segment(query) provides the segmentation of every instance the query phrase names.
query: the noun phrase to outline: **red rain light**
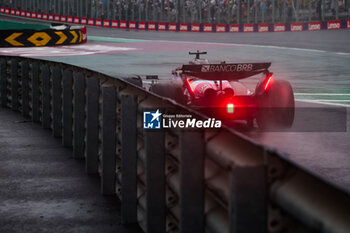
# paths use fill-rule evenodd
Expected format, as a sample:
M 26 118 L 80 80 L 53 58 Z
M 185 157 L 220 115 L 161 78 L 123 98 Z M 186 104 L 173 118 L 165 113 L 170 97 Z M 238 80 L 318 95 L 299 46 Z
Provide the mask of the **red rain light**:
M 272 80 L 272 74 L 268 79 L 264 87 L 264 91 L 267 91 L 270 86 L 270 84 Z
M 226 109 L 227 113 L 232 114 L 234 113 L 234 104 L 232 103 L 228 103 L 226 107 Z
M 186 82 L 188 87 L 193 94 L 194 92 L 193 87 L 192 86 L 189 80 L 190 79 L 186 79 Z

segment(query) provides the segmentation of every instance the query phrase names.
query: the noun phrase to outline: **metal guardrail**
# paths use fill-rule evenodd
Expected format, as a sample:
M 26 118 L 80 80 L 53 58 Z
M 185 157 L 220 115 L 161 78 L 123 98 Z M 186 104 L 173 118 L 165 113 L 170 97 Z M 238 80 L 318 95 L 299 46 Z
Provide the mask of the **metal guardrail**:
M 280 153 L 258 144 L 231 130 L 224 127 L 219 131 L 148 131 L 142 129 L 142 111 L 149 108 L 190 113 L 198 118 L 206 118 L 167 99 L 160 97 L 124 81 L 93 71 L 61 63 L 18 57 L 0 56 L 0 104 L 31 118 L 33 122 L 41 123 L 44 129 L 50 129 L 54 137 L 62 138 L 62 145 L 73 148 L 75 158 L 84 159 L 87 174 L 100 174 L 102 195 L 117 195 L 121 200 L 121 215 L 123 223 L 139 223 L 145 232 L 153 233 L 162 232 L 250 232 L 350 232 L 350 196 L 348 192 L 335 187 L 288 160 Z

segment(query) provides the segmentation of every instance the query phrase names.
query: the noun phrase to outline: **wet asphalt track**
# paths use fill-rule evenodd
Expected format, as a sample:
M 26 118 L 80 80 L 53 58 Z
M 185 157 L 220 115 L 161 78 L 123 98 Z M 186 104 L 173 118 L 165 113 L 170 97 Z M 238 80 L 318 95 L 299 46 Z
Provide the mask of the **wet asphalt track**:
M 189 61 L 188 50 L 208 50 L 208 58 L 215 61 L 222 60 L 237 62 L 252 61 L 256 62 L 265 61 L 272 61 L 271 70 L 275 73 L 275 77 L 285 79 L 291 82 L 297 94 L 295 98 L 304 100 L 296 103 L 297 109 L 319 107 L 323 111 L 315 111 L 313 116 L 303 115 L 302 111 L 297 111 L 303 120 L 297 120 L 298 127 L 290 132 L 244 133 L 258 141 L 287 153 L 292 160 L 346 189 L 350 191 L 350 123 L 349 108 L 344 107 L 338 117 L 346 117 L 345 123 L 341 124 L 339 120 L 331 115 L 323 114 L 328 112 L 327 108 L 336 103 L 346 107 L 350 102 L 350 50 L 349 46 L 350 36 L 350 30 L 303 32 L 230 34 L 200 33 L 148 32 L 118 30 L 88 27 L 89 42 L 85 45 L 66 48 L 56 48 L 50 52 L 44 48 L 1 51 L 0 54 L 15 54 L 32 57 L 37 57 L 74 64 L 96 70 L 114 76 L 126 76 L 130 74 L 157 74 L 163 79 L 169 78 L 171 69 Z M 245 80 L 248 86 L 253 87 L 256 80 Z M 124 38 L 133 40 L 109 39 L 99 37 Z M 316 102 L 327 102 L 327 105 L 314 103 Z

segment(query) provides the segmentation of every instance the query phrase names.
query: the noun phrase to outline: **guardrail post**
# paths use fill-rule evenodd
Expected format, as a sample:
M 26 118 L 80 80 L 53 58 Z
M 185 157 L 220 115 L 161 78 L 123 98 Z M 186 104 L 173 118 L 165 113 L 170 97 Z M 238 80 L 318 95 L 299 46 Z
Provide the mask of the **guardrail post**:
M 53 132 L 52 132 L 54 137 L 62 137 L 62 101 L 61 97 L 62 93 L 62 79 L 61 68 L 57 66 L 53 66 L 51 71 L 52 73 L 52 87 L 53 103 L 52 107 L 53 117 Z
M 121 215 L 123 223 L 137 223 L 137 103 L 136 96 L 128 95 L 122 95 L 121 98 L 121 170 L 122 174 L 121 191 Z
M 18 91 L 19 87 L 18 76 L 18 63 L 17 59 L 11 59 L 11 107 L 13 111 L 18 111 L 19 106 Z
M 1 101 L 1 105 L 2 107 L 6 107 L 7 99 L 7 87 L 6 66 L 7 64 L 6 59 L 2 58 L 1 60 L 0 58 L 0 83 Z
M 73 79 L 74 77 L 74 96 L 73 94 L 74 102 L 74 109 L 73 107 L 74 115 L 74 119 L 73 123 L 74 127 L 73 136 L 73 144 L 74 158 L 84 158 L 85 141 L 85 78 L 83 74 L 81 73 L 75 73 Z
M 22 115 L 25 116 L 29 116 L 30 107 L 29 106 L 29 66 L 28 61 L 25 60 L 21 62 L 21 66 L 22 90 Z
M 62 81 L 63 101 L 62 105 L 63 107 L 63 131 L 62 144 L 66 147 L 72 147 L 73 135 L 73 128 L 72 130 L 73 122 L 73 100 L 72 102 L 73 96 L 73 81 L 72 72 L 69 70 L 64 70 L 63 73 Z
M 45 129 L 50 129 L 51 127 L 51 103 L 50 84 L 50 71 L 48 65 L 42 65 L 41 68 L 41 74 L 40 72 L 42 83 L 42 127 Z
M 146 157 L 146 206 L 147 204 L 146 213 L 146 219 L 147 233 L 162 233 L 166 232 L 166 204 L 165 181 L 165 156 L 166 158 L 165 149 L 165 136 L 163 131 L 157 131 L 145 130 L 144 134 Z
M 32 72 L 32 121 L 35 122 L 40 122 L 40 96 L 39 77 L 39 65 L 37 62 L 33 62 L 31 66 Z
M 102 87 L 102 143 L 102 163 L 101 186 L 101 193 L 107 195 L 115 194 L 116 165 L 116 90 L 114 86 L 110 87 Z
M 230 233 L 263 233 L 267 232 L 267 167 L 262 165 L 263 166 L 251 167 L 233 167 L 230 173 L 229 218 Z
M 181 155 L 180 156 L 180 196 L 179 194 L 180 202 L 180 233 L 190 233 L 195 232 L 199 233 L 204 232 L 204 166 L 204 137 L 203 132 L 182 132 L 180 136 Z
M 85 166 L 87 174 L 93 174 L 98 173 L 98 161 L 99 153 L 98 149 L 99 143 L 99 104 L 100 86 L 99 79 L 93 78 L 89 78 L 86 80 L 87 90 L 87 126 L 86 131 L 87 129 L 86 155 Z

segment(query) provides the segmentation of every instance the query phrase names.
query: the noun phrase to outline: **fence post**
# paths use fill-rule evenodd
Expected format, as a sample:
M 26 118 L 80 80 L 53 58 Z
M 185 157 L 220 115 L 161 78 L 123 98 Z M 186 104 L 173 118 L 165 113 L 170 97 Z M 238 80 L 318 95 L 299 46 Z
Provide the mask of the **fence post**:
M 300 8 L 299 4 L 299 0 L 296 0 L 295 13 L 296 22 L 299 22 L 299 8 Z M 293 5 L 293 2 L 292 3 Z
M 109 87 L 102 87 L 102 163 L 101 186 L 101 190 L 102 194 L 107 195 L 111 195 L 115 193 L 116 165 L 116 88 L 113 86 Z
M 272 0 L 272 23 L 275 23 L 275 1 L 277 0 Z
M 204 137 L 203 132 L 197 132 L 182 132 L 180 136 L 181 155 L 180 156 L 180 229 L 180 233 L 188 233 L 195 232 L 199 233 L 204 232 Z
M 126 4 L 126 9 L 125 11 L 126 19 L 124 20 L 129 21 L 130 21 L 129 16 L 129 10 L 128 12 L 130 2 L 128 1 L 124 4 Z
M 79 0 L 79 15 L 77 16 L 82 17 L 83 17 L 83 4 L 82 0 Z
M 165 197 L 166 199 L 165 186 L 165 136 L 163 131 L 155 131 L 145 130 L 144 134 L 146 157 L 146 206 L 147 204 L 146 213 L 146 217 L 147 233 L 162 233 L 166 232 L 166 204 Z
M 267 168 L 263 164 L 262 166 L 252 167 L 233 167 L 230 173 L 230 184 L 229 207 L 229 233 L 263 233 L 267 232 Z
M 18 111 L 19 106 L 18 91 L 19 87 L 18 74 L 18 63 L 17 59 L 11 59 L 11 98 L 11 107 L 13 111 Z
M 287 20 L 287 16 L 286 5 L 287 4 L 286 0 L 283 0 L 283 6 L 282 13 L 283 17 L 283 21 L 285 24 Z
M 250 21 L 250 10 L 247 11 L 247 16 L 246 23 L 248 23 L 249 25 Z M 250 9 L 251 7 L 251 0 L 247 0 L 247 9 Z M 230 16 L 230 20 L 232 17 L 232 16 Z M 229 9 L 230 11 L 231 12 L 231 9 Z M 231 13 L 229 14 L 231 15 Z
M 182 15 L 182 22 L 185 23 L 186 23 L 186 19 L 185 4 L 185 0 L 181 0 Z
M 241 22 L 241 0 L 237 0 L 237 24 L 240 24 Z
M 160 22 L 164 22 L 164 9 L 165 11 L 164 5 L 165 5 L 163 0 L 162 2 L 161 0 L 161 4 L 160 17 Z
M 22 115 L 25 116 L 29 116 L 29 66 L 28 61 L 25 60 L 21 62 L 21 68 L 22 90 Z
M 261 16 L 261 22 L 264 23 L 265 23 L 265 4 L 266 4 L 265 0 L 262 0 L 261 3 L 262 13 L 261 11 L 262 15 L 261 14 L 262 18 Z
M 86 131 L 87 137 L 86 148 L 86 152 L 85 169 L 88 174 L 93 174 L 98 173 L 98 156 L 99 150 L 98 152 L 99 138 L 99 104 L 100 86 L 99 79 L 93 78 L 89 78 L 86 80 L 87 90 L 87 126 Z
M 339 2 L 337 0 L 333 0 L 335 5 L 335 15 L 336 13 L 335 18 L 337 20 L 339 20 Z
M 74 92 L 73 96 L 74 102 L 73 113 L 74 117 L 73 124 L 74 129 L 73 134 L 73 144 L 74 158 L 79 159 L 84 158 L 85 141 L 85 76 L 81 73 L 76 73 L 73 75 L 74 83 Z
M 39 77 L 40 71 L 39 64 L 36 62 L 35 62 L 31 64 L 32 76 L 32 121 L 35 122 L 40 122 L 40 96 Z
M 53 66 L 55 67 L 52 67 L 52 87 L 53 103 L 52 107 L 53 117 L 53 136 L 56 137 L 62 137 L 62 97 L 61 99 L 62 93 L 62 77 L 61 68 L 57 66 Z
M 51 79 L 50 71 L 48 65 L 41 65 L 41 72 L 40 74 L 42 82 L 42 127 L 45 129 L 50 129 L 51 127 L 51 112 L 50 108 L 51 104 L 50 83 L 50 77 Z
M 203 23 L 202 18 L 202 1 L 197 1 L 198 5 L 199 3 L 198 9 L 199 19 L 199 23 L 202 24 Z M 229 15 L 229 24 L 230 22 L 231 17 Z M 231 13 L 231 9 L 229 9 L 230 11 Z
M 7 63 L 6 59 L 2 58 L 1 57 L 0 64 L 0 83 L 1 101 L 1 105 L 2 107 L 6 107 L 7 101 L 7 74 L 6 69 Z
M 122 95 L 121 98 L 121 166 L 122 177 L 121 186 L 121 215 L 123 223 L 137 223 L 137 103 L 136 96 L 128 95 Z
M 85 0 L 86 8 L 85 13 L 85 17 L 87 18 L 92 17 L 91 14 L 92 5 L 92 1 L 88 0 Z
M 257 4 L 257 0 L 253 0 L 254 2 L 254 23 L 257 24 L 258 22 L 258 11 Z
M 138 2 L 138 20 L 139 22 L 142 21 L 141 18 L 142 13 L 141 10 L 141 2 Z
M 308 21 L 310 22 L 312 18 L 312 0 L 308 0 Z
M 62 83 L 63 99 L 62 104 L 63 108 L 63 131 L 62 144 L 66 147 L 72 147 L 73 136 L 73 132 L 72 128 L 73 124 L 73 100 L 72 102 L 73 96 L 73 83 L 72 72 L 69 70 L 64 70 L 62 76 Z
M 146 1 L 145 6 L 145 21 L 148 22 L 149 21 L 148 18 L 148 14 L 149 4 L 148 6 L 149 2 L 148 4 L 149 1 Z
M 321 20 L 324 21 L 325 19 L 325 6 L 326 8 L 325 0 L 321 0 Z
M 106 12 L 107 10 L 107 16 L 105 18 L 107 17 L 108 20 L 111 20 L 110 13 L 110 0 L 107 0 L 107 4 L 106 9 L 107 7 Z

